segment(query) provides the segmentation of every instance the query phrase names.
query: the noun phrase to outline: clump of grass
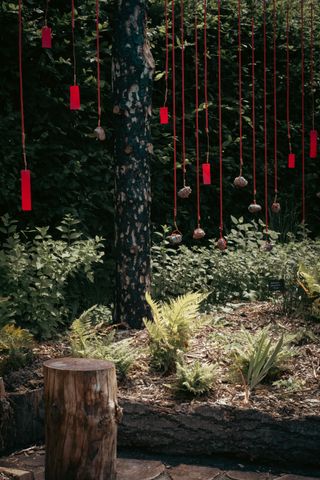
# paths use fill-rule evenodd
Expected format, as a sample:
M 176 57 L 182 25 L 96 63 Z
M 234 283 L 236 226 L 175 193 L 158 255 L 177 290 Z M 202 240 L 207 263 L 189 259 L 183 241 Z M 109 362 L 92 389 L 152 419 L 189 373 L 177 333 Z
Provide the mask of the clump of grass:
M 218 375 L 218 369 L 216 364 L 202 363 L 198 360 L 191 364 L 187 364 L 182 361 L 176 363 L 176 380 L 173 387 L 177 394 L 188 394 L 192 396 L 200 396 L 209 393 L 216 383 Z

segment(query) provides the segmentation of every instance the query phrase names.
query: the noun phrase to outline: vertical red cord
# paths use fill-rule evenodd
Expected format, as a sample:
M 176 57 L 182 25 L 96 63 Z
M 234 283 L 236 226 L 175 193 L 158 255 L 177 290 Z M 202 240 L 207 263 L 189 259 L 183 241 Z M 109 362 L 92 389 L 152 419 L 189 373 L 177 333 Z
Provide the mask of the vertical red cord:
M 24 107 L 23 84 L 22 54 L 22 0 L 19 0 L 19 8 L 18 12 L 19 26 L 19 35 L 18 39 L 19 45 L 19 78 L 20 100 L 21 122 L 21 129 L 22 151 L 23 160 L 25 171 L 28 167 L 26 155 L 25 138 L 25 130 Z
M 315 84 L 314 81 L 314 4 L 313 0 L 311 2 L 311 22 L 310 27 L 311 31 L 310 46 L 310 54 L 311 58 L 310 59 L 311 63 L 310 68 L 310 80 L 311 91 L 312 113 L 312 130 L 315 130 L 315 112 L 314 91 Z
M 73 60 L 73 78 L 74 84 L 75 86 L 77 82 L 76 79 L 76 63 L 75 44 L 75 11 L 74 0 L 71 0 L 72 4 L 72 28 L 72 40 Z
M 210 146 L 209 129 L 209 123 L 208 100 L 208 79 L 207 56 L 207 0 L 204 0 L 203 8 L 204 12 L 204 89 L 205 111 L 205 127 L 207 143 L 206 162 L 209 163 Z
M 176 221 L 177 217 L 177 162 L 176 139 L 176 96 L 175 73 L 175 5 L 174 0 L 172 0 L 171 7 L 172 5 L 172 106 L 173 128 L 173 154 L 174 166 L 173 164 L 174 172 L 174 223 L 176 229 L 177 227 Z
M 239 92 L 239 135 L 240 141 L 239 140 L 240 155 L 240 171 L 239 175 L 242 176 L 243 172 L 243 130 L 242 107 L 242 101 L 243 103 L 242 94 L 242 55 L 241 32 L 241 0 L 238 0 L 238 64 L 239 70 L 238 74 Z
M 286 11 L 286 87 L 287 91 L 286 93 L 287 121 L 287 133 L 288 137 L 289 149 L 290 155 L 292 152 L 291 135 L 290 112 L 290 61 L 289 38 L 289 0 L 287 0 Z
M 302 138 L 302 224 L 306 223 L 305 222 L 305 162 L 305 63 L 304 40 L 304 0 L 301 0 L 301 103 L 302 125 L 302 130 L 301 134 Z
M 221 81 L 221 4 L 220 0 L 218 0 L 218 97 L 219 135 L 219 158 L 220 190 L 220 224 L 219 228 L 220 232 L 220 238 L 223 238 L 223 154 L 222 131 L 222 104 Z
M 101 125 L 101 92 L 100 71 L 100 48 L 99 27 L 99 0 L 96 0 L 96 47 L 97 53 L 96 51 L 97 59 L 97 91 L 98 113 L 98 127 L 102 126 Z
M 278 186 L 278 168 L 277 135 L 277 76 L 276 78 L 277 72 L 277 68 L 276 45 L 277 27 L 276 4 L 276 0 L 273 0 L 273 83 L 274 117 L 274 191 L 275 195 L 274 202 L 278 201 L 277 200 Z
M 166 106 L 168 94 L 168 84 L 169 64 L 169 35 L 168 28 L 169 30 L 168 23 L 168 0 L 165 0 L 165 47 L 166 51 L 165 56 L 165 91 L 164 106 Z
M 253 196 L 254 204 L 256 201 L 256 145 L 256 133 L 255 110 L 255 43 L 254 30 L 255 26 L 254 21 L 254 17 L 252 17 L 251 27 L 252 53 L 252 147 L 253 169 Z
M 200 165 L 200 161 L 199 132 L 199 69 L 198 46 L 198 34 L 197 30 L 198 26 L 197 10 L 195 13 L 195 76 L 195 124 L 196 132 L 195 130 L 196 146 L 196 175 L 197 197 L 197 219 L 198 229 L 200 226 Z
M 181 28 L 180 26 L 181 32 L 181 74 L 182 78 L 181 80 L 182 84 L 181 89 L 182 114 L 182 160 L 183 182 L 183 187 L 187 186 L 186 185 L 186 157 L 185 134 L 185 62 L 184 53 L 185 55 L 184 48 L 185 48 L 184 43 L 184 0 L 181 0 Z
M 264 179 L 265 213 L 266 235 L 268 235 L 268 224 L 269 220 L 268 205 L 268 147 L 267 142 L 268 138 L 267 133 L 267 43 L 266 20 L 266 0 L 263 0 L 263 33 L 264 39 L 263 54 L 264 86 Z

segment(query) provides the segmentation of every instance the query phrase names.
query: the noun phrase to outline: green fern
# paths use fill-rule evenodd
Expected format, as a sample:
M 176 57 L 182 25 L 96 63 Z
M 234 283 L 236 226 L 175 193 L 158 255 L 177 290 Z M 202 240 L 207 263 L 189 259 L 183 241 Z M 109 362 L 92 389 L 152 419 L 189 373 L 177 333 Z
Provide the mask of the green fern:
M 300 265 L 297 275 L 298 283 L 305 293 L 311 302 L 311 314 L 318 319 L 320 319 L 320 264 L 318 264 L 312 269 L 307 267 L 303 265 Z
M 218 372 L 217 366 L 213 364 L 203 363 L 203 365 L 200 361 L 196 361 L 192 364 L 188 365 L 184 362 L 176 362 L 176 381 L 174 385 L 176 392 L 181 393 L 187 393 L 196 396 L 204 395 L 210 391 L 217 380 Z
M 153 315 L 153 322 L 144 318 L 144 323 L 149 335 L 150 350 L 152 359 L 152 364 L 155 369 L 165 372 L 174 370 L 179 353 L 187 350 L 190 338 L 192 334 L 201 324 L 199 320 L 199 308 L 201 303 L 208 295 L 197 293 L 188 293 L 175 299 L 171 300 L 167 303 L 159 303 L 153 300 L 148 292 L 146 298 Z

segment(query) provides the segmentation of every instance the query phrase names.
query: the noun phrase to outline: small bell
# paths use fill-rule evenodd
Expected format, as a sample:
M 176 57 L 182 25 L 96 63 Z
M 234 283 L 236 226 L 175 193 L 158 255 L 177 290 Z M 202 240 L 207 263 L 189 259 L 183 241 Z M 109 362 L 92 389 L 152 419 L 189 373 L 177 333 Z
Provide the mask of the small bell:
M 104 141 L 106 139 L 106 135 L 104 129 L 100 126 L 99 126 L 95 128 L 94 133 L 97 139 L 101 141 Z
M 205 235 L 205 231 L 201 228 L 199 227 L 195 229 L 193 233 L 193 239 L 198 240 L 198 239 L 202 239 Z
M 271 208 L 272 212 L 275 213 L 279 213 L 281 211 L 281 207 L 279 202 L 273 202 Z
M 248 185 L 248 181 L 242 176 L 239 176 L 234 179 L 234 185 L 238 188 L 243 188 L 247 186 Z
M 267 252 L 271 252 L 273 248 L 273 245 L 270 240 L 266 240 L 264 244 L 263 244 L 261 248 L 262 250 Z
M 252 213 L 257 213 L 261 211 L 262 207 L 258 204 L 254 202 L 255 203 L 250 204 L 248 208 L 249 212 Z
M 217 248 L 221 251 L 222 251 L 226 250 L 227 246 L 227 242 L 226 242 L 225 238 L 221 237 L 217 242 Z
M 171 245 L 176 245 L 181 243 L 182 241 L 182 234 L 178 231 L 173 231 L 167 238 L 167 239 Z
M 178 196 L 181 198 L 188 198 L 190 195 L 192 191 L 191 187 L 187 186 L 185 186 L 178 191 Z

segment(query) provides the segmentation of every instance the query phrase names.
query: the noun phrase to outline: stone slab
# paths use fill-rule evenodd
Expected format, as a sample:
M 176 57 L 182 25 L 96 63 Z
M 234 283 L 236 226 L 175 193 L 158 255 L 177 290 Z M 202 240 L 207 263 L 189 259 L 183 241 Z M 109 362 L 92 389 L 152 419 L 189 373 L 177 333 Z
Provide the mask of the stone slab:
M 9 475 L 7 476 L 11 475 L 15 480 L 34 480 L 34 477 L 32 472 L 30 472 L 23 470 L 13 468 L 1 467 L 0 468 L 0 473 L 3 473 Z
M 227 477 L 231 480 L 269 480 L 273 478 L 275 478 L 268 473 L 253 472 L 237 471 L 227 471 L 226 473 Z
M 165 474 L 165 466 L 159 461 L 150 461 L 130 459 L 120 458 L 117 461 L 117 480 L 157 480 L 160 476 Z
M 221 472 L 219 469 L 215 468 L 199 466 L 180 464 L 178 466 L 168 470 L 169 475 L 172 480 L 214 480 L 219 476 Z

